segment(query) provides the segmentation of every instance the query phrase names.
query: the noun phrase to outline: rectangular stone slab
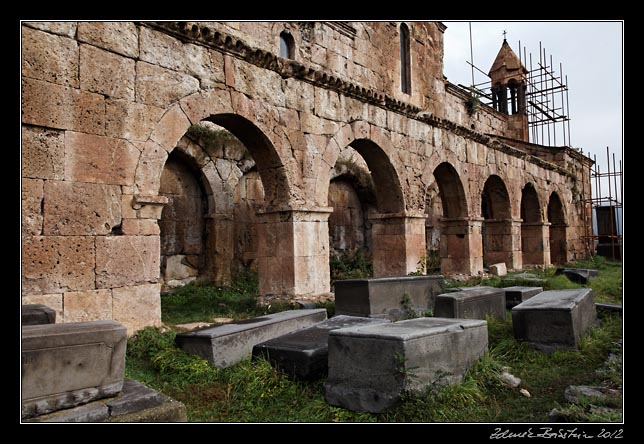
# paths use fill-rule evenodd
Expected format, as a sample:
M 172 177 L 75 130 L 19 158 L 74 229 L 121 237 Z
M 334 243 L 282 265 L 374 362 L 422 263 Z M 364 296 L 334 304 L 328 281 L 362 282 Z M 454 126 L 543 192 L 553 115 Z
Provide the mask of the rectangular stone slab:
M 482 320 L 435 318 L 429 317 L 383 324 L 352 327 L 334 330 L 329 333 L 329 366 L 328 377 L 325 387 L 325 398 L 330 404 L 351 410 L 379 413 L 396 404 L 404 392 L 421 393 L 434 384 L 439 386 L 460 381 L 467 370 L 487 349 L 488 343 L 487 322 Z
M 517 340 L 524 341 L 534 347 L 543 351 L 549 352 L 561 349 L 577 349 L 581 339 L 597 321 L 596 309 L 591 288 L 560 290 L 545 291 L 512 308 L 512 318 L 514 335 Z
M 330 331 L 341 328 L 346 328 L 352 326 L 391 322 L 386 319 L 379 319 L 339 315 L 313 326 L 255 345 L 252 353 L 253 357 L 265 357 L 274 367 L 282 369 L 286 373 L 298 379 L 309 380 L 315 379 L 326 375 L 328 371 L 328 336 Z
M 542 287 L 513 286 L 504 288 L 505 292 L 506 304 L 506 308 L 510 309 L 517 305 L 544 291 Z
M 416 315 L 422 315 L 427 311 L 433 309 L 435 297 L 442 292 L 442 288 L 444 277 L 440 275 L 427 275 L 425 276 L 408 276 L 344 280 L 336 281 L 334 285 L 336 314 L 363 317 L 374 317 L 387 318 L 394 321 L 406 318 L 411 314 Z M 409 311 L 414 313 L 405 313 Z
M 28 325 L 55 324 L 56 320 L 56 311 L 46 305 L 38 304 L 23 304 L 21 307 L 21 325 Z
M 74 323 L 22 326 L 22 418 L 31 417 L 82 404 L 98 399 L 113 396 L 121 391 L 124 377 L 127 330 L 123 325 L 113 321 L 95 321 Z
M 326 309 L 304 309 L 300 310 L 291 310 L 267 315 L 259 317 L 195 331 L 177 334 L 175 340 L 177 346 L 189 353 L 198 355 L 209 361 L 212 365 L 218 368 L 228 367 L 250 356 L 255 345 L 283 335 L 294 332 L 326 320 Z
M 505 319 L 506 313 L 505 290 L 500 288 L 481 286 L 475 287 L 463 287 L 461 291 L 441 294 L 436 297 L 434 312 L 434 316 L 439 317 L 469 319 L 485 319 L 488 315 L 500 319 Z

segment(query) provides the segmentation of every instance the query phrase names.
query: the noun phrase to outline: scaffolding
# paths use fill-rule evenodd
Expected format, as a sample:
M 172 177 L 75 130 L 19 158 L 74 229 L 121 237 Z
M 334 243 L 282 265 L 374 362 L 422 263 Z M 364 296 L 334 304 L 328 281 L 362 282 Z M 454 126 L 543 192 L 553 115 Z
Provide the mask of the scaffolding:
M 527 114 L 528 122 L 529 142 L 546 146 L 561 146 L 572 147 L 570 137 L 570 115 L 568 95 L 568 78 L 563 72 L 563 64 L 559 63 L 558 70 L 554 67 L 552 55 L 547 55 L 545 47 L 539 41 L 539 56 L 534 58 L 519 41 L 519 58 L 521 63 L 527 70 L 526 106 L 525 113 Z M 482 104 L 493 106 L 491 80 L 474 84 L 474 69 L 488 77 L 486 73 L 474 65 L 473 61 L 468 63 L 472 70 L 472 86 L 458 85 L 477 96 Z
M 623 200 L 622 161 L 617 164 L 614 153 L 610 153 L 609 146 L 606 150 L 607 171 L 601 171 L 601 166 L 597 162 L 597 156 L 594 154 L 594 164 L 590 170 L 592 197 L 584 201 L 584 210 L 589 206 L 592 208 L 593 228 L 590 233 L 588 219 L 588 211 L 584 211 L 585 223 L 586 230 L 584 239 L 588 254 L 596 254 L 614 261 L 623 259 L 623 246 L 622 237 L 623 219 L 622 204 Z

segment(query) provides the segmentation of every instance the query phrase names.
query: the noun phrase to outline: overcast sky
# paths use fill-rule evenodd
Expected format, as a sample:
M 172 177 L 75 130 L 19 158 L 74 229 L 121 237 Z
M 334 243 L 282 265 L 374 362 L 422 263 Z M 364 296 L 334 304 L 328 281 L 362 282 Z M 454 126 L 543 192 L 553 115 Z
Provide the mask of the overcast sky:
M 518 54 L 518 41 L 527 53 L 532 53 L 534 69 L 539 53 L 539 41 L 548 56 L 552 55 L 553 62 L 558 72 L 560 61 L 563 65 L 563 74 L 568 76 L 571 141 L 572 146 L 582 148 L 584 153 L 596 154 L 598 162 L 605 172 L 606 166 L 606 146 L 615 154 L 617 162 L 622 159 L 623 145 L 622 137 L 623 127 L 623 22 L 471 22 L 474 64 L 487 74 L 503 42 L 503 31 L 507 30 L 507 39 L 514 52 Z M 469 86 L 471 82 L 471 69 L 467 63 L 470 59 L 469 23 L 444 21 L 447 28 L 444 35 L 444 73 L 450 82 Z M 475 70 L 475 83 L 488 82 L 488 78 Z M 558 136 L 557 145 L 563 144 Z

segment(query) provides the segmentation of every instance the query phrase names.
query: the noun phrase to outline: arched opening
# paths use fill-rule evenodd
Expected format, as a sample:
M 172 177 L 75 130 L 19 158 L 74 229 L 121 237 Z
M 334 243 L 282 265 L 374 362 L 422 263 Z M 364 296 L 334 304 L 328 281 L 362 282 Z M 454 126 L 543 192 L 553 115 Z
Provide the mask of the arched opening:
M 521 241 L 522 259 L 523 265 L 545 265 L 547 262 L 545 258 L 544 226 L 540 202 L 535 188 L 533 184 L 529 183 L 522 189 L 521 206 Z
M 285 58 L 294 59 L 295 51 L 295 44 L 293 36 L 287 31 L 282 31 L 279 36 L 280 44 L 280 57 Z
M 492 175 L 486 180 L 481 197 L 481 217 L 483 218 L 482 231 L 482 241 L 483 265 L 488 266 L 492 264 L 504 262 L 508 268 L 512 268 L 512 242 L 510 201 L 507 189 L 502 179 L 496 175 Z
M 373 274 L 372 257 L 372 222 L 368 217 L 376 211 L 376 192 L 370 171 L 364 158 L 349 145 L 341 152 L 331 173 L 328 195 L 328 204 L 333 210 L 328 219 L 329 236 L 330 268 L 332 282 L 338 279 L 347 278 L 369 277 Z
M 549 199 L 548 206 L 548 222 L 550 223 L 549 232 L 550 248 L 551 262 L 554 264 L 563 264 L 567 262 L 567 250 L 566 229 L 566 225 L 563 205 L 559 196 L 556 192 L 552 192 Z
M 411 50 L 410 43 L 411 43 L 409 27 L 404 22 L 400 26 L 400 52 L 401 74 L 401 91 L 406 94 L 411 94 L 412 90 L 411 85 Z
M 204 242 L 207 236 L 205 218 L 208 213 L 208 203 L 206 199 L 206 194 L 198 167 L 191 159 L 179 150 L 174 150 L 169 156 L 162 173 L 159 195 L 168 197 L 168 204 L 164 207 L 159 221 L 161 254 L 160 269 L 160 276 L 165 287 L 174 287 L 187 284 L 198 279 L 204 279 L 213 278 L 209 274 L 205 263 L 211 252 L 207 251 L 208 242 Z
M 438 189 L 437 197 L 427 206 L 435 210 L 440 210 L 441 214 L 434 213 L 429 216 L 428 221 L 438 220 L 440 242 L 439 246 L 440 266 L 441 271 L 445 273 L 467 273 L 471 272 L 470 241 L 471 230 L 470 223 L 467 217 L 467 204 L 463 185 L 456 169 L 450 163 L 444 162 L 436 167 L 433 173 Z

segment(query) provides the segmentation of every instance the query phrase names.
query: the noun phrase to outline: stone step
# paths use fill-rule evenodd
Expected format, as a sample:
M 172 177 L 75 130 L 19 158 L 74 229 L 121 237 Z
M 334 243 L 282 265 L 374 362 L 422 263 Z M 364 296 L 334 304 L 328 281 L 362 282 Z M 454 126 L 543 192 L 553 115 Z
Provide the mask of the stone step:
M 506 310 L 505 289 L 492 287 L 480 286 L 475 287 L 462 287 L 460 291 L 445 293 L 437 296 L 434 309 L 434 316 L 438 317 L 468 319 L 486 319 L 487 316 L 492 316 L 499 319 L 505 319 L 506 315 Z
M 187 352 L 201 356 L 217 368 L 229 367 L 250 356 L 255 345 L 286 334 L 294 332 L 326 320 L 326 309 L 303 309 L 301 310 L 290 310 L 222 325 L 189 332 L 177 334 L 175 340 L 178 347 Z
M 28 419 L 26 422 L 53 422 L 57 423 L 102 422 L 144 422 L 148 423 L 169 422 L 187 422 L 186 409 L 183 404 L 135 380 L 125 379 L 122 390 L 117 396 L 96 401 L 90 403 Z
M 506 302 L 506 308 L 510 309 L 517 305 L 542 292 L 543 292 L 543 287 L 515 286 L 504 288 L 505 292 Z
M 55 324 L 56 320 L 56 311 L 47 306 L 40 304 L 23 304 L 21 307 L 21 323 L 23 326 L 30 325 Z
M 375 278 L 353 279 L 336 281 L 334 285 L 335 293 L 335 314 L 362 317 L 373 317 L 386 318 L 394 321 L 406 318 L 411 314 L 422 315 L 427 311 L 433 309 L 436 296 L 441 293 L 444 279 L 443 275 L 427 275 L 423 276 L 406 276 Z
M 372 318 L 338 315 L 316 325 L 255 345 L 252 352 L 253 357 L 263 357 L 269 360 L 274 367 L 282 369 L 286 373 L 293 377 L 304 380 L 312 380 L 326 375 L 328 371 L 328 336 L 330 331 L 337 329 L 361 325 L 386 323 L 391 321 L 384 319 L 376 319 Z
M 124 378 L 127 332 L 125 326 L 113 321 L 95 321 L 89 322 L 58 324 L 30 325 L 22 327 L 22 417 L 27 418 L 87 403 L 94 400 L 116 395 L 121 391 Z
M 517 340 L 523 341 L 540 350 L 550 352 L 561 349 L 578 349 L 580 340 L 597 322 L 597 316 L 592 289 L 584 288 L 580 289 L 546 291 L 538 294 L 516 306 L 512 310 L 512 319 L 514 335 Z
M 480 320 L 433 318 L 419 318 L 391 323 L 343 328 L 330 331 L 328 343 L 329 363 L 328 378 L 325 384 L 325 398 L 330 404 L 351 410 L 379 413 L 399 402 L 403 393 L 423 393 L 429 386 L 450 384 L 461 381 L 465 372 L 487 350 L 488 342 L 487 322 Z

